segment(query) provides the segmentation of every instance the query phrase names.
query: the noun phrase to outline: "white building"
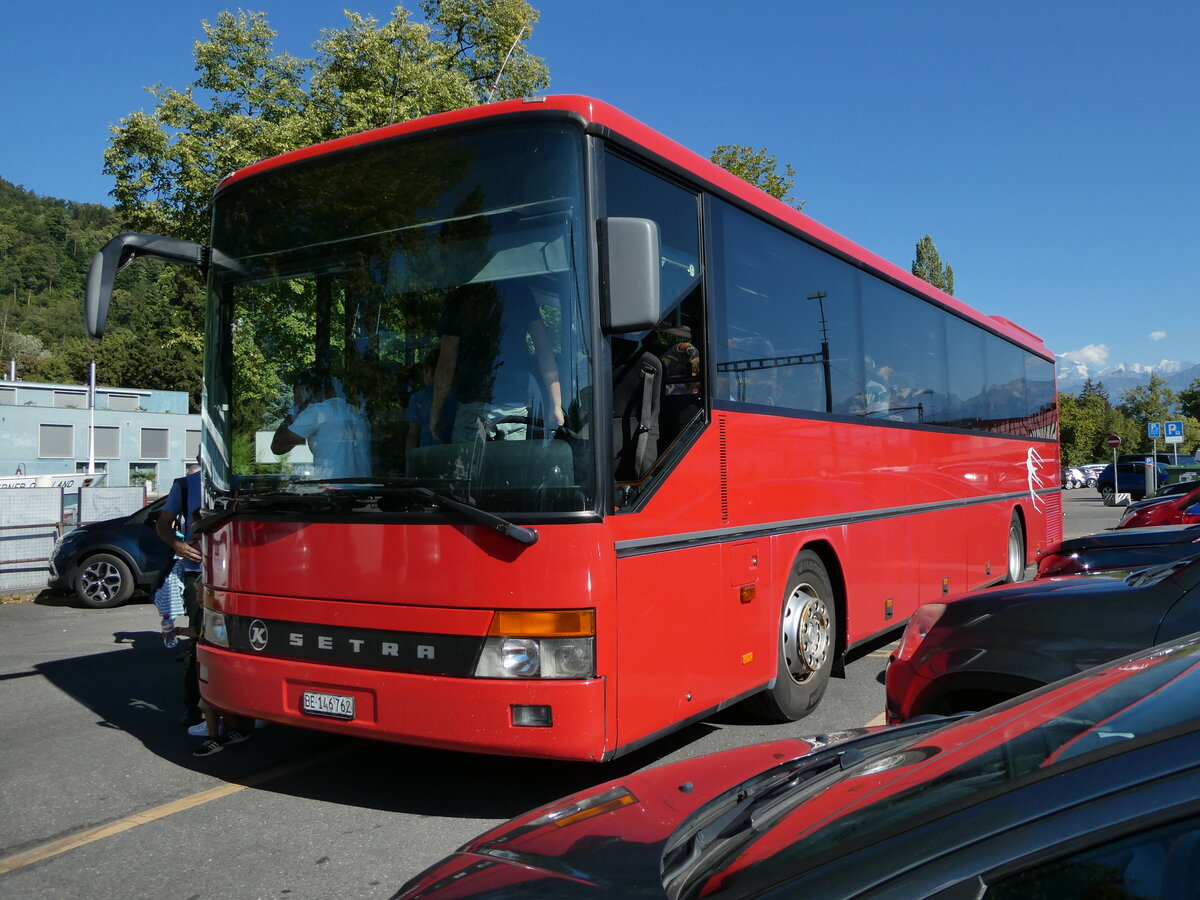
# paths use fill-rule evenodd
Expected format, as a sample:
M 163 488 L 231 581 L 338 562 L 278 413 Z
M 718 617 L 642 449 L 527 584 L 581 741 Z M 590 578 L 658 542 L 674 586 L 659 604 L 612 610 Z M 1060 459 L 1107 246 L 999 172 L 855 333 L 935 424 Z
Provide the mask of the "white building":
M 195 458 L 200 444 L 200 414 L 188 414 L 188 393 L 181 391 L 160 391 L 96 386 L 93 403 L 87 386 L 0 380 L 0 476 L 65 475 L 92 471 L 106 473 L 105 484 L 114 487 L 144 484 L 150 492 L 164 492 L 174 478 L 184 475 L 187 463 Z M 94 446 L 88 439 L 94 433 Z

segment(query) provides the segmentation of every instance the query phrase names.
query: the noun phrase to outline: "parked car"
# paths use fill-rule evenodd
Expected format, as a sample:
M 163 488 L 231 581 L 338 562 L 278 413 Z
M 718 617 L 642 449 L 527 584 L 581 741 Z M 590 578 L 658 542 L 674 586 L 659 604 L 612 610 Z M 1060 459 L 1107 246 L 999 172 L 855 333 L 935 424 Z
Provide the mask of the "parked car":
M 888 722 L 902 722 L 927 713 L 944 713 L 980 709 L 1123 655 L 1200 630 L 1200 556 L 1193 556 L 1135 571 L 1122 578 L 1103 574 L 1042 579 L 966 593 L 950 601 L 921 605 L 911 617 L 896 650 L 890 656 L 886 674 L 886 710 Z
M 93 608 L 108 608 L 124 603 L 138 589 L 148 589 L 156 583 L 160 573 L 173 559 L 173 552 L 156 534 L 157 517 L 167 498 L 163 497 L 129 515 L 77 527 L 60 538 L 51 554 L 49 588 L 71 590 L 82 603 Z
M 1120 454 L 1117 459 L 1118 464 L 1125 462 L 1141 462 L 1150 457 L 1154 458 L 1158 462 L 1165 465 L 1200 466 L 1200 462 L 1193 455 L 1180 453 L 1162 452 L 1160 453 L 1140 453 Z
M 1085 485 L 1088 487 L 1094 487 L 1098 476 L 1107 465 L 1103 463 L 1096 463 L 1092 464 L 1084 464 L 1079 467 L 1085 476 Z
M 1151 566 L 1200 553 L 1200 525 L 1185 525 L 1109 530 L 1085 536 L 1067 539 L 1047 546 L 1038 558 L 1035 578 L 1043 578 L 1119 570 L 1124 571 Z
M 1086 484 L 1086 477 L 1082 470 L 1076 467 L 1063 468 L 1061 475 L 1063 488 L 1069 490 L 1081 487 Z
M 1114 466 L 1110 464 L 1104 468 L 1097 478 L 1095 486 L 1100 495 L 1109 495 L 1119 488 L 1119 493 L 1127 493 L 1135 500 L 1141 500 L 1146 494 L 1146 471 L 1149 466 L 1154 466 L 1154 484 L 1167 484 L 1169 476 L 1165 463 L 1146 463 L 1143 458 L 1135 461 L 1118 462 L 1114 475 Z
M 467 843 L 405 885 L 392 900 L 464 900 L 468 898 L 669 898 L 680 900 L 762 897 L 863 898 L 1195 897 L 1200 885 L 1196 854 L 1200 838 L 1200 636 L 1089 671 L 977 716 L 927 719 L 890 729 L 863 730 L 741 748 L 642 770 L 535 809 Z
M 1118 529 L 1165 525 L 1193 524 L 1200 523 L 1200 486 L 1194 486 L 1190 492 L 1182 495 L 1170 495 L 1160 502 L 1144 502 L 1135 509 L 1127 510 L 1118 524 Z

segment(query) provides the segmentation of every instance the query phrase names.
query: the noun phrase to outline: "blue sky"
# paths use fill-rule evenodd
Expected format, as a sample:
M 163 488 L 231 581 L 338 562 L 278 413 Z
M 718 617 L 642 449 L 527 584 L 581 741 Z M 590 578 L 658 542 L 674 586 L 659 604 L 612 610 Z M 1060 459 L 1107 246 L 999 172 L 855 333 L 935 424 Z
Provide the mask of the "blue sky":
M 741 5 L 704 0 L 533 0 L 542 15 L 528 47 L 549 64 L 552 93 L 586 93 L 612 103 L 705 156 L 721 142 L 765 147 L 797 171 L 796 191 L 811 216 L 905 268 L 912 263 L 915 242 L 928 232 L 955 271 L 957 296 L 985 312 L 1003 315 L 1041 335 L 1056 353 L 1102 366 L 1200 361 L 1200 99 L 1200 2 L 1149 0 L 1136 4 L 1012 0 L 1008 3 L 769 0 Z M 111 0 L 63 0 L 54 4 L 13 4 L 0 35 L 0 99 L 10 131 L 0 145 L 0 176 L 44 196 L 107 204 L 111 182 L 100 172 L 110 124 L 153 103 L 143 88 L 156 82 L 182 89 L 192 80 L 192 45 L 224 5 L 179 0 L 149 5 Z M 279 34 L 276 47 L 304 57 L 322 28 L 341 27 L 343 6 L 384 19 L 394 4 L 271 0 L 260 5 Z

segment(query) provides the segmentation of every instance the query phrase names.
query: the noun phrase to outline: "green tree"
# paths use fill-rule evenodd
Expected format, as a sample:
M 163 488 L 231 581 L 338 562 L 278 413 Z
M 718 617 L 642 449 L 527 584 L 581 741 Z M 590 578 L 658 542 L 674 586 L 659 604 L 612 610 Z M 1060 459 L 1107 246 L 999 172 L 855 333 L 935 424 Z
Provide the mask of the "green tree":
M 1147 385 L 1139 385 L 1124 392 L 1122 396 L 1121 411 L 1138 426 L 1137 437 L 1135 441 L 1123 446 L 1126 452 L 1137 452 L 1150 451 L 1153 446 L 1146 427 L 1147 423 L 1162 423 L 1175 415 L 1179 405 L 1179 395 L 1171 389 L 1165 379 L 1152 373 Z
M 1184 415 L 1193 419 L 1200 420 L 1200 377 L 1197 377 L 1185 388 L 1180 391 L 1178 396 L 1180 409 Z
M 1104 458 L 1105 439 L 1109 433 L 1111 408 L 1104 399 L 1095 394 L 1082 394 L 1078 397 L 1070 394 L 1059 393 L 1060 446 L 1063 466 L 1073 466 L 1093 462 Z
M 1108 392 L 1102 382 L 1094 381 L 1089 377 L 1086 378 L 1079 395 L 1081 399 L 1085 399 L 1094 396 L 1101 398 L 1106 405 L 1110 403 Z
M 195 43 L 196 80 L 183 91 L 159 86 L 148 89 L 157 102 L 151 111 L 131 113 L 112 129 L 111 143 L 105 154 L 105 172 L 113 176 L 117 211 L 132 228 L 203 240 L 206 231 L 208 202 L 220 178 L 257 160 L 321 141 L 420 116 L 484 102 L 533 94 L 549 85 L 548 70 L 525 46 L 539 15 L 525 0 L 421 0 L 422 24 L 399 4 L 385 23 L 347 11 L 345 28 L 324 30 L 314 45 L 314 59 L 299 59 L 273 49 L 274 34 L 264 13 L 221 12 L 214 23 L 203 22 L 205 40 Z
M 954 276 L 952 268 L 949 264 L 943 265 L 936 247 L 930 236 L 926 235 L 916 243 L 916 255 L 911 268 L 911 273 L 948 294 L 954 295 Z
M 767 193 L 799 210 L 803 209 L 806 201 L 797 201 L 793 195 L 795 172 L 791 164 L 785 164 L 781 173 L 776 157 L 763 148 L 756 151 L 747 146 L 722 144 L 711 153 L 710 160 L 735 175 Z

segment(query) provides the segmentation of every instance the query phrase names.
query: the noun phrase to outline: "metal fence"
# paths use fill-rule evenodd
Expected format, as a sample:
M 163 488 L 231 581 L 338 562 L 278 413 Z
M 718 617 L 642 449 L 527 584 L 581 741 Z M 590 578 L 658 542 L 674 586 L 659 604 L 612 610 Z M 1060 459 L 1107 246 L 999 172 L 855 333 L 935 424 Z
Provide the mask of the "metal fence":
M 46 587 L 51 552 L 61 532 L 64 500 L 63 488 L 31 488 L 0 490 L 0 592 L 35 590 Z
M 47 586 L 52 551 L 59 537 L 75 525 L 115 518 L 133 513 L 146 504 L 147 496 L 143 486 L 131 487 L 83 487 L 76 493 L 67 494 L 62 487 L 20 487 L 0 490 L 0 593 L 39 591 Z

